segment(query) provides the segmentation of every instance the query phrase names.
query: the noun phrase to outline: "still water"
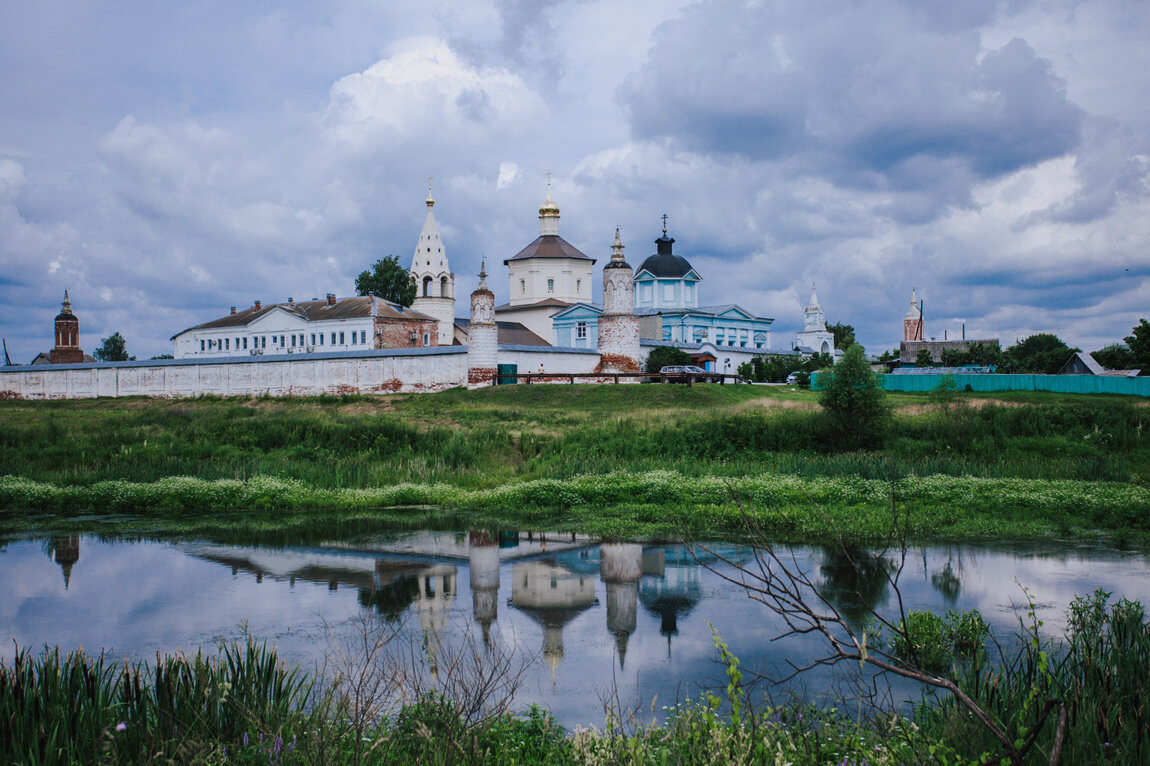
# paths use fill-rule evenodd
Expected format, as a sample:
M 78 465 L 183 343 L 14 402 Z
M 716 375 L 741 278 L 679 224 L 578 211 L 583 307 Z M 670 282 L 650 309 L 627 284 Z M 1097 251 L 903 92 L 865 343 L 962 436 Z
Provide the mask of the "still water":
M 0 540 L 0 660 L 10 662 L 18 646 L 36 649 L 46 644 L 133 660 L 154 658 L 157 652 L 211 650 L 221 641 L 242 640 L 245 631 L 276 646 L 282 658 L 313 668 L 357 631 L 393 632 L 426 655 L 436 640 L 471 640 L 501 647 L 526 667 L 514 704 L 518 710 L 536 702 L 552 711 L 563 725 L 603 725 L 605 696 L 647 711 L 726 685 L 709 626 L 715 629 L 746 668 L 778 677 L 790 662 L 802 664 L 825 649 L 815 637 L 777 639 L 784 627 L 774 615 L 720 575 L 732 570 L 703 552 L 675 544 L 607 543 L 572 535 L 517 532 L 414 532 L 286 547 L 230 545 L 199 541 L 109 541 L 87 536 Z M 1049 635 L 1062 635 L 1069 601 L 1099 588 L 1150 604 L 1150 557 L 1143 553 L 1051 544 L 1045 547 L 935 546 L 908 550 L 898 583 L 905 609 L 978 609 L 1004 638 L 1016 631 L 1029 591 Z M 873 559 L 862 581 L 838 550 L 799 547 L 791 551 L 827 599 L 860 627 L 866 618 L 853 596 L 860 591 L 884 614 L 896 614 L 897 597 L 884 575 L 902 560 L 897 552 Z M 850 683 L 851 667 L 841 667 L 839 676 L 825 670 L 803 676 L 801 691 L 816 698 Z M 721 543 L 710 548 L 728 560 L 751 561 L 751 549 Z M 916 698 L 914 687 L 900 687 L 894 696 Z

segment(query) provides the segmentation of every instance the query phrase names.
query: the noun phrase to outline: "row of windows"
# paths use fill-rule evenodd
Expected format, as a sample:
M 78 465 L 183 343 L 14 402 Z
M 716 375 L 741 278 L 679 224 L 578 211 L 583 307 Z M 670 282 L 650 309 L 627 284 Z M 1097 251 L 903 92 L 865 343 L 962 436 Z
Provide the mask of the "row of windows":
M 715 346 L 740 347 L 747 347 L 750 341 L 750 331 L 746 329 L 715 327 L 714 332 L 714 341 Z M 689 329 L 689 337 L 694 342 L 699 343 L 708 339 L 709 331 L 706 327 L 696 326 Z M 673 340 L 673 327 L 667 324 L 663 329 L 663 340 Z M 763 348 L 763 341 L 756 337 L 753 348 L 759 349 Z
M 552 294 L 555 292 L 555 279 L 550 277 L 547 281 L 547 293 Z M 521 296 L 522 295 L 526 294 L 526 279 L 520 279 Z M 581 279 L 576 279 L 576 295 L 581 294 Z
M 326 340 L 330 337 L 330 345 L 347 345 L 347 335 L 350 335 L 350 345 L 367 345 L 366 331 L 353 331 L 349 333 L 342 331 L 328 334 L 320 333 L 281 335 L 270 335 L 271 347 L 276 348 L 298 348 L 306 346 L 324 346 Z M 210 351 L 249 350 L 266 349 L 268 345 L 268 336 L 250 336 L 250 348 L 249 344 L 249 336 L 243 336 L 235 339 L 234 347 L 230 337 L 206 339 L 200 339 L 200 348 L 201 352 Z

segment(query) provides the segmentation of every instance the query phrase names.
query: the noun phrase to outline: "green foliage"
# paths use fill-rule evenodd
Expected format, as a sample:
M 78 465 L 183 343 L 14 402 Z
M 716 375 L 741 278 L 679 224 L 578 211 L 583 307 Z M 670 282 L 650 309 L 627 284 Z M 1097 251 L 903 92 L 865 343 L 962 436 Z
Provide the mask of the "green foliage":
M 958 388 L 955 379 L 953 375 L 944 375 L 927 395 L 931 403 L 943 409 L 947 409 L 953 404 L 957 397 Z
M 909 666 L 935 674 L 945 673 L 957 659 L 976 659 L 980 652 L 984 651 L 990 631 L 989 626 L 977 610 L 960 611 L 950 610 L 943 618 L 929 611 L 910 610 L 905 620 L 898 623 L 892 647 L 895 655 Z
M 134 356 L 129 356 L 126 350 L 126 341 L 118 331 L 112 335 L 102 339 L 101 346 L 93 351 L 93 356 L 99 361 L 111 362 L 130 361 L 136 360 Z
M 1124 339 L 1133 357 L 1133 367 L 1141 368 L 1143 375 L 1150 374 L 1150 323 L 1145 318 L 1141 318 L 1138 323 L 1132 329 L 1132 334 Z
M 890 412 L 885 399 L 885 392 L 880 385 L 876 376 L 871 370 L 862 347 L 856 344 L 847 350 L 843 357 L 831 368 L 829 379 L 820 392 L 819 400 L 830 420 L 832 437 L 836 444 L 847 449 L 873 446 L 882 442 Z
M 1150 687 L 1146 664 L 1150 651 L 1150 628 L 1142 604 L 1123 599 L 1111 604 L 1109 593 L 1100 589 L 1088 597 L 1077 597 L 1070 605 L 1066 638 L 1058 643 L 1042 636 L 1033 596 L 1027 592 L 1029 606 L 1019 634 L 994 662 L 981 648 L 968 655 L 971 659 L 957 667 L 954 679 L 961 689 L 1009 733 L 1019 737 L 1040 723 L 1036 748 L 1026 757 L 1025 764 L 1048 764 L 1057 721 L 1056 706 L 1066 704 L 1068 725 L 1062 763 L 1088 763 L 1141 764 L 1150 761 L 1150 715 L 1145 704 Z M 951 699 L 936 704 L 923 703 L 916 712 L 916 721 L 928 740 L 944 738 L 971 756 L 1000 750 L 997 742 Z M 1004 646 L 1004 642 L 991 640 L 983 622 L 965 618 L 950 621 L 957 626 L 955 637 L 967 633 L 984 637 L 982 645 Z M 1050 700 L 1050 713 L 1042 717 Z
M 1128 347 L 1123 344 L 1112 344 L 1091 353 L 1092 358 L 1105 368 L 1117 370 L 1138 368 L 1134 355 Z
M 856 343 L 855 334 L 855 330 L 852 325 L 840 323 L 834 323 L 826 326 L 827 331 L 831 332 L 834 338 L 834 345 L 836 349 L 843 351 Z
M 932 354 L 928 348 L 920 348 L 916 355 L 915 362 L 915 366 L 920 368 L 931 367 L 935 366 L 935 362 Z
M 226 645 L 216 657 L 173 655 L 158 658 L 156 664 L 119 665 L 77 651 L 63 656 L 54 648 L 34 657 L 19 649 L 11 666 L 0 665 L 0 717 L 8 735 L 0 739 L 0 763 L 62 764 L 103 762 L 120 763 L 163 761 L 195 762 L 218 757 L 221 745 L 238 744 L 251 732 L 267 732 L 270 744 L 278 736 L 282 753 L 285 739 L 303 733 L 303 711 L 313 699 L 313 684 L 297 670 L 284 667 L 273 650 L 251 639 L 244 646 Z
M 410 274 L 399 263 L 399 256 L 390 255 L 375 262 L 370 271 L 363 271 L 356 277 L 355 286 L 358 295 L 373 295 L 403 306 L 411 306 L 417 294 L 417 287 L 412 280 Z
M 940 353 L 942 365 L 955 367 L 970 366 L 986 366 L 998 368 L 1004 364 L 1004 355 L 996 343 L 984 343 L 976 342 L 970 344 L 965 351 L 957 349 L 945 349 Z
M 656 373 L 660 371 L 662 367 L 670 365 L 685 365 L 691 363 L 690 355 L 680 349 L 669 346 L 660 346 L 653 349 L 647 358 L 645 372 Z
M 1069 359 L 1073 353 L 1080 350 L 1066 345 L 1063 341 L 1053 334 L 1040 333 L 1029 337 L 1007 348 L 1004 353 L 1004 368 L 999 372 L 1015 373 L 1056 374 Z

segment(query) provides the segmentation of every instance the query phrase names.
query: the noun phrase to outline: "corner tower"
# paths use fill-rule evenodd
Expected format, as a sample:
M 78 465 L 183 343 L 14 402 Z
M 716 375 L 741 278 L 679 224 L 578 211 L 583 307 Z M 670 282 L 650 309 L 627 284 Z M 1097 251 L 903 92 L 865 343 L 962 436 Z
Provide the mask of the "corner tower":
M 471 295 L 471 302 L 467 357 L 468 375 L 467 388 L 475 388 L 494 383 L 497 370 L 498 346 L 497 327 L 494 314 L 494 295 L 488 288 L 486 279 L 485 262 L 481 262 L 480 280 L 477 288 Z
M 427 212 L 417 245 L 414 252 L 410 272 L 411 278 L 416 287 L 416 296 L 412 308 L 435 318 L 438 323 L 438 345 L 451 345 L 453 341 L 455 312 L 454 275 L 450 270 L 443 243 L 433 211 L 435 203 L 429 181 L 429 192 L 426 200 Z
M 639 319 L 634 314 L 634 298 L 633 269 L 624 259 L 620 233 L 617 227 L 610 260 L 605 266 L 603 272 L 603 312 L 598 321 L 598 341 L 601 357 L 599 370 L 605 372 L 634 372 L 639 370 Z
M 79 325 L 78 318 L 73 314 L 67 289 L 66 289 L 61 311 L 54 320 L 55 328 L 55 345 L 49 354 L 50 364 L 61 364 L 80 363 L 84 361 L 83 352 L 79 345 Z

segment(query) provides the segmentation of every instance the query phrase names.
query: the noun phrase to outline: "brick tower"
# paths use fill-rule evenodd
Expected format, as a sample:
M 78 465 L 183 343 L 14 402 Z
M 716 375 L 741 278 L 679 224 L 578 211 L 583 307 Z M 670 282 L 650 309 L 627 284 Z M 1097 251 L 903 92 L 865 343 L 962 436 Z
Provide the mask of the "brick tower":
M 918 298 L 916 289 L 912 289 L 912 294 L 909 308 L 904 316 L 904 341 L 917 341 L 924 340 L 924 334 L 923 319 L 921 305 Z
M 49 353 L 50 364 L 61 364 L 80 363 L 84 361 L 83 352 L 79 345 L 79 325 L 77 317 L 73 314 L 67 290 L 66 290 L 60 314 L 55 317 L 55 346 Z

